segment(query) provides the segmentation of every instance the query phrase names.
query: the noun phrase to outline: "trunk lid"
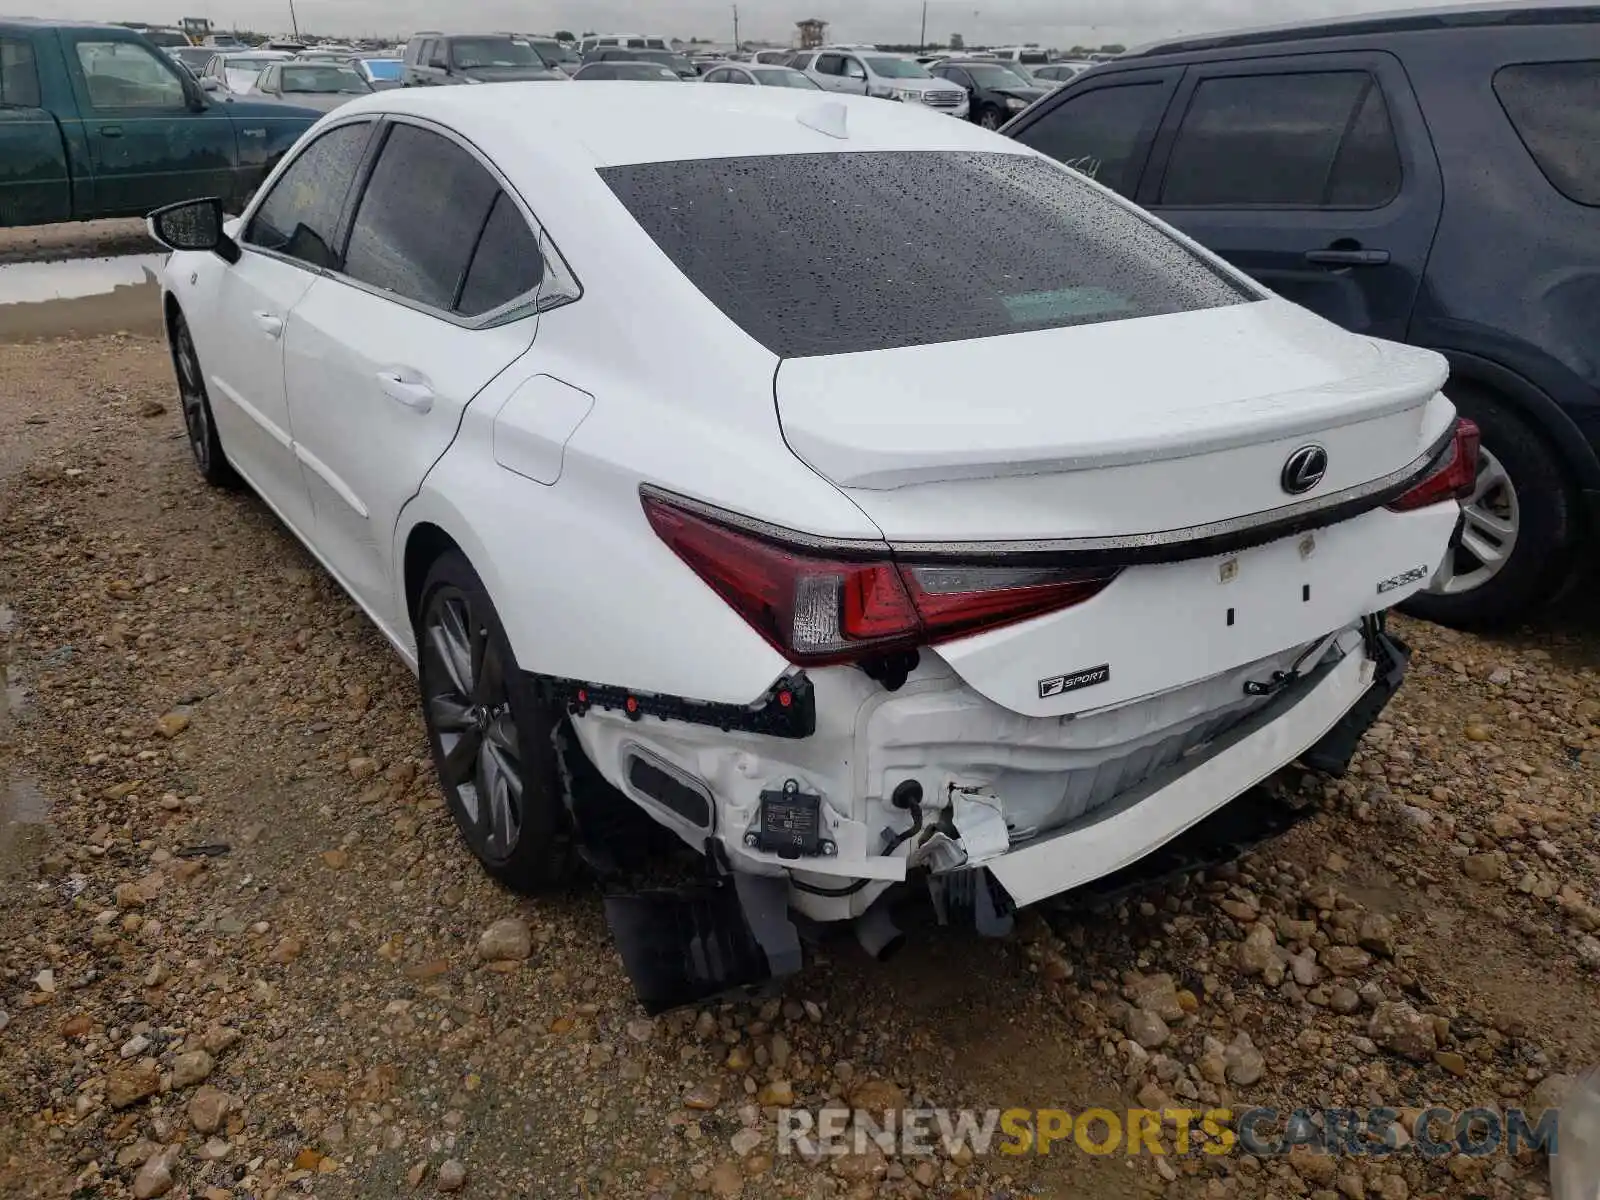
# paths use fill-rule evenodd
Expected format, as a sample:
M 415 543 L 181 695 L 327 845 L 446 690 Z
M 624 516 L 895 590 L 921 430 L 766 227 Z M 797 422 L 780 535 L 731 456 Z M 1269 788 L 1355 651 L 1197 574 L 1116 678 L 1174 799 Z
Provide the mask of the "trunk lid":
M 785 360 L 775 381 L 780 421 L 791 450 L 844 491 L 910 559 L 922 543 L 936 551 L 1062 550 L 1062 542 L 1143 546 L 1175 532 L 1274 518 L 1406 471 L 1446 433 L 1454 410 L 1438 393 L 1447 373 L 1444 359 L 1430 352 L 1352 335 L 1285 301 L 1272 299 L 1186 313 L 859 354 Z M 1039 716 L 1075 714 L 1169 690 L 1320 638 L 1422 587 L 1443 553 L 1455 516 L 1439 506 L 1403 514 L 1381 509 L 1245 549 L 1126 567 L 1110 586 L 1087 602 L 1036 619 L 940 645 L 936 650 L 978 691 L 1013 710 Z M 1285 488 L 1285 470 L 1295 451 L 1312 444 L 1327 452 L 1324 477 L 1301 494 Z

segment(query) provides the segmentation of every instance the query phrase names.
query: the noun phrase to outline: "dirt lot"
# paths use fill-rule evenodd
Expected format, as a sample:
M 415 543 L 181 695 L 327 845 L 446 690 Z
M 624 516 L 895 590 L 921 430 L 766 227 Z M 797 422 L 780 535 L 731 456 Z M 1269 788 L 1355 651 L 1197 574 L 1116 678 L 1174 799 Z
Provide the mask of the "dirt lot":
M 1104 911 L 1031 917 L 1009 941 L 927 935 L 884 968 L 844 951 L 811 966 L 776 999 L 642 1020 L 606 935 L 595 889 L 523 901 L 488 884 L 457 840 L 430 776 L 412 680 L 363 619 L 253 497 L 207 491 L 188 464 L 163 345 L 146 336 L 0 345 L 0 659 L 8 678 L 0 711 L 0 1196 L 384 1197 L 462 1188 L 468 1196 L 1350 1197 L 1548 1195 L 1542 1155 L 1261 1158 L 1238 1154 L 1092 1155 L 1060 1142 L 1048 1156 L 859 1154 L 816 1162 L 777 1153 L 774 1107 L 1083 1107 L 1348 1106 L 1524 1106 L 1600 1056 L 1600 858 L 1595 849 L 1600 753 L 1600 618 L 1567 617 L 1497 642 L 1401 623 L 1417 652 L 1408 683 L 1345 780 L 1288 779 L 1324 811 L 1239 866 Z

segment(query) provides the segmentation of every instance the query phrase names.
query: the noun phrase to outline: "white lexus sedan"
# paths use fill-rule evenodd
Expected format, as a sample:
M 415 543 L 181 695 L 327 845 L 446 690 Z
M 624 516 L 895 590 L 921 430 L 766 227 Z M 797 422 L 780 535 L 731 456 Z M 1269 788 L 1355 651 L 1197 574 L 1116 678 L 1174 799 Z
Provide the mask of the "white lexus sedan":
M 395 90 L 353 100 L 311 129 L 234 221 L 203 200 L 154 213 L 152 231 L 171 249 L 161 297 L 194 461 L 211 483 L 247 483 L 312 551 L 415 670 L 439 777 L 462 835 L 488 871 L 518 889 L 556 884 L 581 852 L 601 862 L 641 811 L 705 857 L 703 885 L 607 898 L 617 942 L 647 1008 L 661 1009 L 797 968 L 797 923 L 850 921 L 875 953 L 895 944 L 884 895 L 910 880 L 929 887 L 944 917 L 1003 932 L 1013 910 L 1134 864 L 1294 759 L 1338 771 L 1400 680 L 1408 652 L 1384 632 L 1383 611 L 1425 585 L 1447 550 L 1476 461 L 1476 432 L 1440 393 L 1447 367 L 1435 353 L 1353 335 L 1275 296 L 1128 202 L 1016 142 L 902 105 L 793 90 L 598 85 Z

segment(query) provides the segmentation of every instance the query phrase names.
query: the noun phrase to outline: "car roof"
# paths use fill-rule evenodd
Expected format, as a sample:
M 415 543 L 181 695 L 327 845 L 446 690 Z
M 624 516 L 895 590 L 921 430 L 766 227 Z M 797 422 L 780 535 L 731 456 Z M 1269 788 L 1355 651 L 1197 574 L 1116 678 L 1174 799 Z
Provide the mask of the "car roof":
M 1032 155 L 1028 148 L 963 121 L 931 119 L 915 106 L 892 105 L 873 98 L 784 89 L 659 88 L 648 82 L 599 81 L 586 88 L 553 87 L 541 82 L 504 83 L 482 88 L 394 89 L 358 99 L 340 110 L 341 115 L 388 112 L 438 120 L 475 144 L 511 174 L 517 161 L 558 157 L 575 164 L 599 167 L 638 163 L 804 153 L 843 153 L 863 151 L 979 151 Z M 839 140 L 803 123 L 800 116 L 845 107 L 847 136 Z
M 52 19 L 26 16 L 18 17 L 0 17 L 0 28 L 58 29 L 103 32 L 114 32 L 135 37 L 142 37 L 145 31 L 104 22 Z
M 1504 0 L 1486 0 L 1480 3 L 1464 3 L 1425 8 L 1370 13 L 1221 32 L 1216 34 L 1177 38 L 1138 47 L 1116 57 L 1115 61 L 1283 42 L 1359 35 L 1502 26 L 1600 22 L 1600 5 L 1588 0 L 1543 0 L 1539 3 L 1517 3 Z

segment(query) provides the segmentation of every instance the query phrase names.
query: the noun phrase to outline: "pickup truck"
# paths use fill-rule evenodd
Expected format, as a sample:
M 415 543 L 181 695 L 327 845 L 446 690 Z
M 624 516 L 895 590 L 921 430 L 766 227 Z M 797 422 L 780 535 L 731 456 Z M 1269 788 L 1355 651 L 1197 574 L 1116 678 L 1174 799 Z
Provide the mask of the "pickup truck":
M 212 99 L 189 74 L 137 32 L 117 26 L 0 18 L 0 227 L 143 215 L 160 206 L 186 199 L 217 195 L 235 213 L 295 140 L 323 114 L 317 111 L 270 101 Z

